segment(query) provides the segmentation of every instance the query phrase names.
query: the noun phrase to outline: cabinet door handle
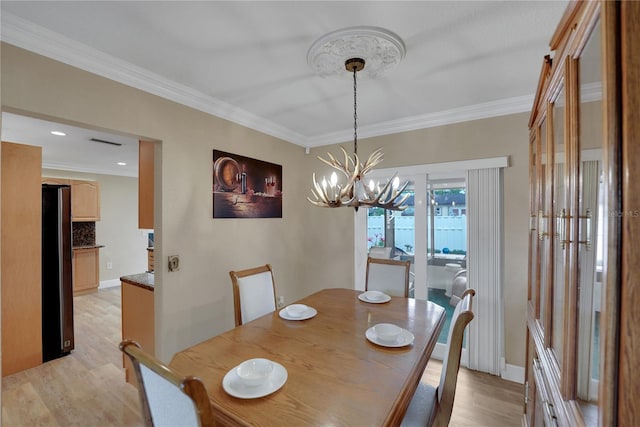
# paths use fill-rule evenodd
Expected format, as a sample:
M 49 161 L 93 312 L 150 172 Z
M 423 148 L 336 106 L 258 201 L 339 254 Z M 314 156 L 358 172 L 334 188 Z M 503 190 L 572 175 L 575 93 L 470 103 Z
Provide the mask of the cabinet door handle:
M 585 215 L 580 216 L 579 219 L 584 221 L 584 226 L 586 229 L 585 236 L 585 240 L 579 240 L 579 244 L 584 244 L 586 251 L 590 251 L 592 246 L 592 240 L 591 236 L 592 232 L 592 210 L 588 208 L 585 212 Z
M 540 241 L 541 241 L 545 238 L 543 237 L 547 234 L 544 231 L 544 214 L 542 210 L 539 210 L 538 215 L 538 236 Z
M 557 229 L 556 236 L 558 237 L 561 249 L 564 250 L 566 246 L 567 241 L 566 236 L 566 223 L 567 215 L 566 210 L 564 207 L 560 212 L 560 213 L 557 217 L 556 225 Z
M 543 407 L 544 405 L 545 418 L 548 424 L 552 426 L 557 426 L 557 420 L 552 403 L 548 401 L 545 401 Z

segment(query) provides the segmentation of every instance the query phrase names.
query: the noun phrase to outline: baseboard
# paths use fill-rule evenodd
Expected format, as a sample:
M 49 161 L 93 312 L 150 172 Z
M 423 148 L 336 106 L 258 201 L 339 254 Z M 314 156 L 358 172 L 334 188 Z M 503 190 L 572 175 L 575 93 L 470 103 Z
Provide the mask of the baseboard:
M 110 280 L 100 281 L 99 288 L 99 289 L 108 288 L 119 286 L 121 285 L 121 283 L 119 279 L 114 279 Z
M 525 371 L 524 367 L 508 364 L 503 364 L 503 368 L 501 371 L 501 378 L 514 382 L 524 385 Z

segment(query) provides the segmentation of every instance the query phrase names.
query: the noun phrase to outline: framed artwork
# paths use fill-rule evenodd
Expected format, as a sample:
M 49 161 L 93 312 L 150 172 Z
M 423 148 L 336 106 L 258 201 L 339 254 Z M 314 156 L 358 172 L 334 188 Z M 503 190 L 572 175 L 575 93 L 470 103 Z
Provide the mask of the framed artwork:
M 239 155 L 213 149 L 213 218 L 282 218 L 282 166 L 275 164 Z

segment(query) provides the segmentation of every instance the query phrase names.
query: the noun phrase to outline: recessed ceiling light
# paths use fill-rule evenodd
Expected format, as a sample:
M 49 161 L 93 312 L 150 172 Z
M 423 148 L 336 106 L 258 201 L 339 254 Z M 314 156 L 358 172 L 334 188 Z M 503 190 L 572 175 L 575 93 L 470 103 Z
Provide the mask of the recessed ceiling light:
M 118 162 L 117 165 L 121 166 L 125 166 L 128 164 L 124 162 Z
M 59 131 L 54 131 L 56 130 L 50 132 L 50 133 L 57 136 L 66 136 L 66 133 Z

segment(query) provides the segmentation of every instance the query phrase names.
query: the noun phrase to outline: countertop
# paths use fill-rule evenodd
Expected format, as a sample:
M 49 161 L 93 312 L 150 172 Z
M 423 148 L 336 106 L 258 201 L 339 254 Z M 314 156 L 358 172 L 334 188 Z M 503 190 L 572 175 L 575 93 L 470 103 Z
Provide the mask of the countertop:
M 153 291 L 154 291 L 154 274 L 146 272 L 145 273 L 141 273 L 130 275 L 120 277 L 121 282 L 122 282 L 136 286 Z
M 105 246 L 103 245 L 97 245 L 93 244 L 95 245 L 78 246 L 74 246 L 71 248 L 75 250 L 78 249 L 87 249 L 102 248 Z

